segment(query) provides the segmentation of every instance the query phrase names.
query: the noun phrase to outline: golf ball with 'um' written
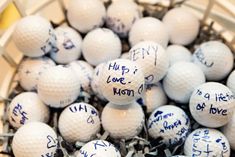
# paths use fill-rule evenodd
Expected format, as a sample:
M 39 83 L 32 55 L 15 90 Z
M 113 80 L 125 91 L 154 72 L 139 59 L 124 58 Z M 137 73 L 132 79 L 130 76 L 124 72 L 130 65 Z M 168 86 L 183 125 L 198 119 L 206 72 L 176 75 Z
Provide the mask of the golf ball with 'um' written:
M 38 84 L 38 94 L 41 100 L 48 105 L 52 107 L 59 108 L 64 107 L 70 104 L 76 100 L 80 93 L 80 85 L 79 81 L 76 76 L 72 71 L 71 69 L 61 66 L 56 66 L 48 69 L 44 71 L 44 72 L 39 79 Z
M 164 105 L 166 106 L 157 107 L 159 108 L 155 109 L 148 120 L 147 128 L 148 130 L 149 135 L 154 138 L 162 137 L 163 138 L 163 142 L 168 145 L 168 146 L 177 144 L 182 143 L 184 142 L 189 132 L 190 126 L 190 121 L 188 117 L 184 111 L 180 108 L 176 106 L 170 105 Z
M 190 107 L 190 111 L 194 119 L 200 124 L 209 127 L 220 127 L 224 125 L 229 122 L 230 118 L 231 119 L 234 112 L 233 111 L 235 108 L 235 99 L 234 95 L 230 89 L 224 85 L 220 83 L 214 82 L 207 82 L 197 87 L 191 95 L 189 107 Z
M 144 74 L 145 79 L 145 83 L 148 84 L 156 83 L 162 79 L 165 75 L 167 72 L 169 65 L 169 59 L 167 54 L 166 53 L 164 48 L 159 44 L 155 42 L 149 41 L 142 41 L 144 42 L 140 42 L 130 49 L 132 50 L 129 51 L 131 58 L 131 60 L 137 63 L 140 67 Z
M 17 47 L 25 56 L 32 57 L 38 57 L 42 56 L 47 53 L 53 51 L 56 39 L 55 34 L 54 36 L 54 31 L 50 23 L 47 19 L 45 19 L 42 17 L 34 15 L 30 15 L 32 16 L 27 16 L 21 19 L 16 26 L 16 27 L 13 33 L 13 40 Z
M 79 151 L 79 152 L 76 157 L 121 157 L 120 153 L 116 147 L 115 149 L 115 146 L 109 142 L 104 140 L 94 140 L 85 144 Z
M 15 97 L 14 97 L 9 106 L 7 114 L 8 114 L 8 119 L 10 123 L 13 127 L 18 128 L 25 124 L 29 122 L 36 121 L 47 122 L 49 119 L 49 110 L 48 106 L 43 103 L 39 98 L 37 94 L 33 92 L 25 92 L 21 93 Z
M 144 77 L 143 73 L 137 63 L 134 62 L 126 59 L 118 59 L 107 62 L 103 67 L 102 72 L 100 76 L 101 88 L 102 92 L 106 99 L 113 103 L 117 105 L 125 105 L 134 101 L 135 101 L 138 97 L 139 99 L 144 91 Z
M 195 156 L 202 157 L 230 157 L 230 147 L 229 143 L 227 139 L 220 131 L 213 129 L 204 128 L 200 128 L 193 131 L 187 138 L 184 145 L 184 153 L 186 156 L 197 157 Z
M 16 157 L 43 157 L 54 156 L 55 153 L 57 148 L 57 136 L 54 130 L 49 126 L 43 123 L 39 122 L 31 122 L 26 124 L 17 130 L 13 138 L 12 147 L 13 152 L 15 156 Z

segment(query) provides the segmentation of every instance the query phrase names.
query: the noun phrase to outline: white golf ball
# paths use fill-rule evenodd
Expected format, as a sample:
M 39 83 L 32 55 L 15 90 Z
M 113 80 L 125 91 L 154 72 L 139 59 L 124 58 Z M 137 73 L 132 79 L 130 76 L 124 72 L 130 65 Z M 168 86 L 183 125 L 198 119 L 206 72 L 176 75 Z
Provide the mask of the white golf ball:
M 68 9 L 67 7 L 68 12 L 67 14 L 68 20 L 71 25 L 78 30 L 83 33 L 86 33 L 95 28 L 99 27 L 103 25 L 106 17 L 106 10 L 104 4 L 99 0 L 70 0 L 68 4 Z
M 222 128 L 222 132 L 226 137 L 228 140 L 230 144 L 231 149 L 235 150 L 235 138 L 234 134 L 235 130 L 235 115 L 234 113 L 230 121 Z
M 167 97 L 165 93 L 162 88 L 161 84 L 159 83 L 157 84 L 147 85 L 146 88 L 146 90 L 143 96 L 144 104 L 147 108 L 147 112 L 150 113 L 154 111 L 157 107 L 164 105 L 166 105 L 167 101 Z
M 144 42 L 140 42 L 133 47 L 131 49 L 129 52 L 131 57 L 130 57 L 132 61 L 136 62 L 140 67 L 144 74 L 145 79 L 145 83 L 148 84 L 156 83 L 162 79 L 165 75 L 167 72 L 169 65 L 169 58 L 165 51 L 165 49 L 159 44 L 155 42 L 149 41 L 142 41 Z
M 104 62 L 118 58 L 121 54 L 121 48 L 122 50 L 120 38 L 110 30 L 105 28 L 97 28 L 90 32 L 86 35 L 83 41 L 82 48 L 83 55 L 86 61 L 92 65 L 96 65 L 95 66 L 103 62 Z
M 56 66 L 48 69 L 44 71 L 44 72 L 39 79 L 38 84 L 38 94 L 42 101 L 48 105 L 57 108 L 64 107 L 74 102 L 80 93 L 80 85 L 79 81 L 76 76 L 72 71 L 71 69 L 61 66 Z
M 14 97 L 9 106 L 7 111 L 8 117 L 8 119 L 11 125 L 16 128 L 20 128 L 23 125 L 29 122 L 36 121 L 44 122 L 46 123 L 49 119 L 49 108 L 41 101 L 36 93 L 32 92 L 24 92 Z
M 45 70 L 51 67 L 55 66 L 55 64 L 52 60 L 47 57 L 44 57 L 40 58 L 25 58 L 20 65 L 18 70 L 19 76 L 19 82 L 22 88 L 28 91 L 36 90 L 37 88 L 37 83 L 40 76 Z
M 102 74 L 103 66 L 106 64 L 104 63 L 100 63 L 100 64 L 96 66 L 94 70 L 94 75 L 93 73 L 91 84 L 92 90 L 96 96 L 102 100 L 106 100 L 106 99 L 103 94 L 101 88 L 101 72 Z
M 174 64 L 178 62 L 183 61 L 191 62 L 192 60 L 192 55 L 190 51 L 185 47 L 180 45 L 171 45 L 167 47 L 166 52 L 168 56 L 170 61 L 170 65 L 172 66 Z
M 125 59 L 118 59 L 107 62 L 103 67 L 100 77 L 101 90 L 106 99 L 115 104 L 120 105 L 125 105 L 134 101 L 135 101 L 138 97 L 139 99 L 144 91 L 144 77 L 143 73 L 140 68 L 135 62 Z
M 94 70 L 92 66 L 86 62 L 81 60 L 77 60 L 72 62 L 68 65 L 73 71 L 77 77 L 81 85 L 82 91 L 86 91 L 86 92 L 90 93 L 91 89 L 91 81 L 93 76 Z
M 180 7 L 178 8 L 176 8 L 169 10 L 163 18 L 163 22 L 167 29 L 169 33 L 170 38 L 170 42 L 174 44 L 187 45 L 193 42 L 196 38 L 199 32 L 200 23 L 198 18 L 195 15 L 188 11 Z
M 16 157 L 39 157 L 50 156 L 54 156 L 55 153 L 57 148 L 57 136 L 54 130 L 49 126 L 43 123 L 39 122 L 30 122 L 18 129 L 15 134 L 13 138 L 12 147 L 13 152 L 15 156 Z
M 184 145 L 184 153 L 186 156 L 190 156 L 195 157 L 195 156 L 206 157 L 230 157 L 230 146 L 228 141 L 226 137 L 220 132 L 218 130 L 205 128 L 201 128 L 201 129 L 194 130 L 187 138 Z
M 101 119 L 104 130 L 108 132 L 111 137 L 117 139 L 130 139 L 138 135 L 141 131 L 143 127 L 144 123 L 144 116 L 145 118 L 143 111 L 141 107 L 138 103 L 134 102 L 133 103 L 123 106 L 116 106 L 118 105 L 112 103 L 108 103 L 104 108 L 102 112 Z
M 56 62 L 62 64 L 66 64 L 71 62 L 79 58 L 81 55 L 82 38 L 80 34 L 78 33 L 73 29 L 69 27 L 59 27 L 55 30 L 56 38 L 57 38 L 55 46 L 56 47 L 56 51 L 52 51 L 50 54 L 51 58 Z
M 168 72 L 166 76 L 163 80 L 163 87 L 168 97 L 180 103 L 188 103 L 191 95 L 195 88 L 205 82 L 205 78 L 204 74 L 200 68 L 196 65 L 194 63 L 186 62 L 178 62 L 169 68 Z
M 227 83 L 226 84 L 229 89 L 233 92 L 234 95 L 235 93 L 235 70 L 231 72 L 227 80 Z
M 29 16 L 27 16 L 21 19 L 16 26 L 16 27 L 13 33 L 13 40 L 17 47 L 25 56 L 32 57 L 38 57 L 42 56 L 47 53 L 53 51 L 55 43 L 56 37 L 55 39 L 54 31 L 49 21 L 39 16 L 33 15 Z
M 174 156 L 171 157 L 188 157 L 190 156 L 178 155 L 174 155 Z
M 116 149 L 115 146 L 107 141 L 103 140 L 93 140 L 84 145 L 79 151 L 79 152 L 76 157 L 85 157 L 83 156 L 92 157 L 121 157 L 119 150 Z
M 122 59 L 130 59 L 130 53 L 128 52 L 124 52 L 126 53 L 121 53 L 123 54 L 119 57 Z
M 234 112 L 233 111 L 235 108 L 235 97 L 231 90 L 230 89 L 224 85 L 220 83 L 213 82 L 209 82 L 201 85 L 196 88 L 195 89 L 191 96 L 190 101 L 189 108 L 190 106 L 190 111 L 194 119 L 200 124 L 209 127 L 220 127 L 224 125 L 229 122 L 230 118 L 231 119 Z
M 164 48 L 167 47 L 169 36 L 167 30 L 164 25 L 161 21 L 155 18 L 151 17 L 146 17 L 136 21 L 133 25 L 129 33 L 129 41 L 131 45 L 132 46 L 133 46 L 139 42 L 142 41 L 153 41 L 158 43 L 164 47 Z
M 86 142 L 95 138 L 95 135 L 99 132 L 100 128 L 100 123 L 99 114 L 97 110 L 92 106 L 91 105 L 86 103 L 81 102 L 79 103 L 75 103 L 69 106 L 65 109 L 62 112 L 59 118 L 58 124 L 59 130 L 62 136 L 66 141 L 70 142 L 74 142 L 78 141 L 82 142 Z
M 209 41 L 200 45 L 200 47 L 195 51 L 193 55 L 193 59 L 194 63 L 198 65 L 203 71 L 208 81 L 209 80 L 214 81 L 218 81 L 226 77 L 232 69 L 233 67 L 234 61 L 233 63 L 234 57 L 233 59 L 233 54 L 229 48 L 224 44 L 218 41 Z
M 180 108 L 176 106 L 170 105 L 166 105 L 164 106 L 158 107 L 158 108 L 154 110 L 150 117 L 149 116 L 147 127 L 149 135 L 154 138 L 162 137 L 165 144 L 169 146 L 184 142 L 189 132 L 190 126 L 190 121 L 188 117 L 184 111 Z
M 136 3 L 132 1 L 124 0 L 120 0 L 115 2 L 114 2 L 108 7 L 107 12 L 107 16 L 106 21 L 107 27 L 114 31 L 116 33 L 121 37 L 127 37 L 130 30 L 134 22 L 140 18 L 142 16 L 140 10 L 139 12 L 138 7 Z

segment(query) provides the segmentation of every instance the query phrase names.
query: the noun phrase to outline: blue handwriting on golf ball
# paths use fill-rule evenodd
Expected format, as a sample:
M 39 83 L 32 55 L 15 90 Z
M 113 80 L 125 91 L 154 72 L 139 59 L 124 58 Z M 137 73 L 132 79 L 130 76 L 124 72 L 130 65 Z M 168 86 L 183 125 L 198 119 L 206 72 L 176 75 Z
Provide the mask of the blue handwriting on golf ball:
M 214 62 L 212 61 L 210 62 L 206 60 L 204 53 L 203 53 L 201 48 L 199 48 L 195 53 L 194 52 L 195 56 L 198 60 L 200 62 L 204 65 L 209 68 L 213 66 L 214 64 Z
M 25 124 L 25 121 L 28 120 L 27 114 L 24 110 L 23 112 L 23 107 L 19 104 L 17 104 L 14 108 L 12 112 L 14 115 L 18 117 L 18 115 L 21 115 L 20 125 L 21 123 L 22 125 Z M 13 121 L 15 121 L 13 117 L 11 117 Z

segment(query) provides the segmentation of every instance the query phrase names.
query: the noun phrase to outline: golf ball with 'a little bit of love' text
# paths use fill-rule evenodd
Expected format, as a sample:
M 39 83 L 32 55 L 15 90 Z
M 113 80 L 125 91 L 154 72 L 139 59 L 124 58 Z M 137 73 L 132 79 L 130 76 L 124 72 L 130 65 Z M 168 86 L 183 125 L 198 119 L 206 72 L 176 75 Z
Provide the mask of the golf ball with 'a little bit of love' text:
M 184 145 L 184 154 L 187 156 L 194 157 L 198 156 L 203 157 L 230 157 L 230 146 L 228 141 L 226 137 L 219 131 L 214 129 L 205 128 L 201 128 L 193 131 L 187 138 Z
M 85 37 L 82 44 L 82 52 L 85 59 L 88 63 L 95 66 L 103 62 L 106 62 L 115 59 L 117 59 L 121 54 L 122 47 L 121 42 L 118 36 L 109 29 L 105 28 L 98 28 L 89 32 Z
M 80 85 L 79 81 L 76 76 L 71 69 L 59 65 L 59 66 L 52 67 L 44 71 L 44 72 L 39 79 L 38 84 L 38 94 L 41 100 L 48 105 L 52 107 L 59 108 L 65 107 L 75 101 L 78 96 L 79 96 L 80 92 Z
M 130 139 L 138 135 L 141 131 L 143 127 L 144 123 L 144 113 L 141 107 L 137 102 L 133 102 L 133 103 L 127 105 L 121 106 L 116 106 L 118 105 L 112 103 L 108 103 L 104 108 L 102 112 L 101 119 L 104 130 L 108 132 L 110 136 L 111 137 L 117 139 Z
M 140 67 L 144 74 L 145 79 L 145 83 L 148 84 L 156 83 L 162 79 L 165 75 L 167 72 L 169 65 L 169 59 L 167 54 L 166 53 L 164 48 L 159 44 L 155 42 L 149 41 L 142 41 L 144 42 L 140 42 L 133 47 L 131 49 L 129 52 L 131 57 L 130 57 L 132 61 L 136 62 Z
M 177 144 L 184 142 L 189 132 L 190 126 L 190 119 L 182 109 L 176 106 L 170 105 L 165 105 L 160 107 L 159 107 L 153 111 L 151 115 L 148 120 L 147 127 L 149 135 L 154 138 L 162 137 L 165 144 L 169 146 Z
M 117 59 L 107 62 L 103 67 L 100 77 L 101 90 L 106 99 L 111 102 L 117 105 L 125 105 L 132 102 L 141 97 L 145 87 L 144 86 L 144 75 L 140 68 L 138 64 L 132 61 L 125 59 Z
M 18 69 L 19 78 L 19 82 L 22 88 L 28 91 L 37 90 L 37 83 L 41 74 L 47 69 L 51 67 L 55 66 L 55 64 L 50 58 L 46 57 L 42 57 L 40 58 L 25 58 L 21 63 Z
M 231 51 L 228 47 L 228 46 L 223 43 L 219 41 L 209 41 L 200 45 L 200 47 L 196 49 L 196 50 L 193 55 L 193 62 L 199 66 L 201 68 L 205 75 L 207 80 L 214 81 L 218 81 L 223 79 L 229 74 L 233 67 L 234 61 L 233 53 Z
M 32 16 L 27 16 L 21 19 L 17 24 L 15 29 L 13 33 L 13 40 L 17 47 L 25 56 L 32 57 L 39 57 L 44 55 L 54 50 L 54 47 L 56 39 L 53 28 L 48 20 L 36 15 L 30 15 Z
M 49 110 L 48 106 L 43 103 L 39 98 L 37 94 L 33 92 L 23 92 L 21 93 L 15 97 L 14 97 L 9 106 L 7 111 L 8 117 L 8 119 L 11 125 L 15 128 L 19 128 L 23 125 L 25 124 L 33 121 L 48 122 L 49 118 Z
M 235 135 L 234 137 L 235 129 L 235 115 L 234 113 L 230 121 L 222 128 L 222 132 L 227 138 L 230 144 L 231 149 L 234 150 L 235 150 Z
M 234 95 L 230 89 L 224 85 L 220 83 L 214 82 L 207 82 L 197 87 L 191 95 L 189 107 L 190 107 L 190 111 L 193 117 L 198 123 L 207 127 L 211 127 L 213 128 L 220 127 L 228 123 L 230 119 L 231 119 L 234 112 L 233 112 L 235 108 L 235 99 Z
M 46 124 L 39 122 L 31 122 L 26 124 L 17 130 L 13 138 L 12 146 L 13 154 L 17 157 L 37 157 L 54 156 L 55 153 L 57 148 L 57 136 L 55 132 L 51 127 Z
M 55 51 L 50 52 L 50 55 L 52 59 L 56 62 L 60 64 L 66 64 L 76 60 L 77 59 L 81 56 L 82 36 L 79 34 L 73 29 L 72 28 L 63 26 L 64 27 L 58 27 L 55 31 L 55 32 L 57 38 L 55 46 Z
M 97 110 L 92 106 L 91 105 L 86 103 L 81 102 L 79 103 L 75 103 L 69 106 L 65 109 L 62 112 L 59 118 L 58 124 L 59 130 L 63 138 L 68 142 L 74 142 L 78 141 L 82 142 L 86 142 L 95 138 L 95 135 L 99 132 L 100 128 L 100 123 L 99 114 Z
M 174 65 L 170 67 L 167 73 L 167 74 L 163 80 L 163 87 L 168 97 L 169 97 L 177 102 L 182 103 L 188 103 L 191 95 L 195 88 L 205 82 L 205 77 L 203 72 L 198 66 L 193 63 L 183 61 L 181 62 L 175 63 Z
M 104 140 L 94 140 L 85 144 L 79 151 L 76 157 L 85 157 L 83 156 L 92 157 L 121 157 L 120 153 L 116 147 L 115 149 L 115 146 L 109 142 Z
M 82 33 L 86 33 L 90 31 L 95 28 L 99 27 L 103 25 L 106 17 L 106 10 L 104 4 L 99 0 L 70 0 L 68 4 L 67 13 L 68 20 L 70 24 L 80 32 Z

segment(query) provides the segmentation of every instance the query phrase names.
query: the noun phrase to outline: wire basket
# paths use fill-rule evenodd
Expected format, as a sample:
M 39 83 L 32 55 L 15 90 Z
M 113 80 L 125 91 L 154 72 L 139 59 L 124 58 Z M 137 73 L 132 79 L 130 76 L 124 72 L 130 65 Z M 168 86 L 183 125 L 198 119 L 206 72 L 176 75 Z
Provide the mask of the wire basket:
M 189 46 L 192 50 L 199 44 L 205 41 L 216 39 L 222 40 L 230 47 L 233 52 L 235 52 L 235 4 L 229 1 L 225 0 L 217 0 L 199 1 L 203 3 L 198 3 L 198 0 L 180 0 L 163 0 L 159 3 L 153 4 L 141 3 L 147 0 L 137 0 L 137 2 L 146 15 L 154 16 L 160 19 L 169 9 L 178 5 L 182 5 L 186 9 L 191 11 L 201 19 L 201 28 L 199 36 L 197 40 Z M 18 22 L 16 22 L 7 29 L 1 32 L 0 45 L 0 115 L 2 115 L 2 123 L 0 123 L 0 138 L 1 142 L 0 150 L 7 152 L 10 145 L 8 136 L 11 137 L 12 135 L 9 131 L 9 125 L 6 119 L 5 113 L 6 111 L 6 105 L 9 99 L 16 89 L 18 83 L 16 75 L 18 66 L 21 62 L 23 58 L 22 54 L 16 47 L 12 41 L 11 36 L 14 30 L 15 24 Z M 68 24 L 66 18 L 66 1 L 60 0 L 47 0 L 37 1 L 37 3 L 26 9 L 20 0 L 0 0 L 0 14 L 11 3 L 13 3 L 22 18 L 23 17 L 29 15 L 36 14 L 40 13 L 41 14 L 50 20 L 55 27 L 60 26 L 58 25 Z M 50 10 L 50 7 L 56 7 L 57 8 L 53 15 L 44 13 L 42 10 Z M 124 43 L 124 48 L 123 52 L 130 48 Z M 108 2 L 105 2 L 106 6 L 110 4 L 109 0 Z M 9 156 L 0 154 L 0 156 Z

